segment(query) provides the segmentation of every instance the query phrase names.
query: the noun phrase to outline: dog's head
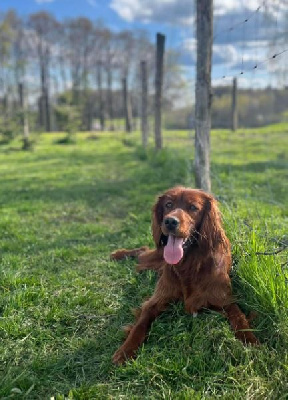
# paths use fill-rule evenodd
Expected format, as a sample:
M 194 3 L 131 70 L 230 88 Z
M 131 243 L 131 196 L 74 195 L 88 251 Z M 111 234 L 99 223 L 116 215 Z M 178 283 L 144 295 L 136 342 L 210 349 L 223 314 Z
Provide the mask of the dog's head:
M 204 252 L 208 252 L 216 248 L 225 236 L 221 223 L 221 219 L 216 200 L 209 194 L 200 190 L 178 186 L 168 190 L 158 198 L 153 208 L 152 227 L 152 232 L 155 243 L 157 247 L 164 247 L 164 259 L 169 264 L 178 264 L 183 258 L 187 250 L 193 246 L 197 246 Z

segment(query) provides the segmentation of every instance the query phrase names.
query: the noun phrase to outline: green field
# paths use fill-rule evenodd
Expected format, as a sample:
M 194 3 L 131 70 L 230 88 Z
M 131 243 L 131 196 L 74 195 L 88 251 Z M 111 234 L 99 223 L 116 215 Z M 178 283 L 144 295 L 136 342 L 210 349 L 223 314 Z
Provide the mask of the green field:
M 123 339 L 122 326 L 134 320 L 130 309 L 137 306 L 153 292 L 156 277 L 152 271 L 136 274 L 133 261 L 111 262 L 108 254 L 116 248 L 152 245 L 150 231 L 150 212 L 156 195 L 174 184 L 194 185 L 193 170 L 193 138 L 186 132 L 165 132 L 165 149 L 156 155 L 152 147 L 146 151 L 141 148 L 139 134 L 127 135 L 116 133 L 78 134 L 76 144 L 64 145 L 54 143 L 61 134 L 45 134 L 38 138 L 33 152 L 18 151 L 19 143 L 0 147 L 0 269 L 0 399 L 7 399 L 154 399 L 270 399 L 281 400 L 288 399 L 288 267 L 286 250 L 270 255 L 256 253 L 272 252 L 287 245 L 288 186 L 288 125 L 282 124 L 255 130 L 219 131 L 212 131 L 212 192 L 219 198 L 226 231 L 232 243 L 234 260 L 233 285 L 241 307 L 247 314 L 252 310 L 258 314 L 252 324 L 262 344 L 259 348 L 246 348 L 234 338 L 227 322 L 221 315 L 206 311 L 193 318 L 185 313 L 182 304 L 172 305 L 153 325 L 147 341 L 141 348 L 137 359 L 121 367 L 112 366 L 111 357 Z

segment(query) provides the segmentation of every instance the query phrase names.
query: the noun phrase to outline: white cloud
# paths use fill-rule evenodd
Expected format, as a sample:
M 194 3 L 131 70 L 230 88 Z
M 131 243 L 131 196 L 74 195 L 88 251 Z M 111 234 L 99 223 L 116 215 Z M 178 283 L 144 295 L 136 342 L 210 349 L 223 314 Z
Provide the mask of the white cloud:
M 219 77 L 222 84 L 228 84 L 221 77 L 245 74 L 245 79 L 241 76 L 243 86 L 250 84 L 264 86 L 270 71 L 276 69 L 275 63 L 268 63 L 269 51 L 269 42 L 278 32 L 287 31 L 287 0 L 283 1 L 243 0 L 214 0 L 214 30 L 213 65 L 215 78 Z M 191 69 L 195 75 L 196 50 L 195 27 L 195 1 L 187 0 L 111 0 L 110 7 L 123 19 L 129 22 L 150 23 L 173 25 L 179 29 L 180 43 L 178 42 L 182 67 Z
M 112 0 L 110 6 L 120 17 L 129 22 L 132 22 L 136 20 L 146 23 L 151 22 L 157 22 L 175 24 L 186 24 L 190 22 L 194 15 L 194 6 L 192 0 L 181 0 L 181 2 L 174 0 Z
M 187 24 L 192 22 L 195 15 L 195 2 L 188 0 L 112 0 L 110 6 L 120 17 L 129 22 L 132 22 L 136 20 L 143 22 L 156 22 L 178 24 Z M 262 13 L 267 12 L 271 15 L 275 15 L 277 12 L 279 19 L 283 14 L 283 10 L 287 9 L 287 5 L 277 2 L 265 3 L 259 0 L 240 1 L 238 0 L 215 0 L 214 5 L 214 15 L 219 17 L 228 14 L 239 14 L 243 13 L 250 18 L 251 14 L 258 9 Z
M 216 0 L 215 2 L 214 11 L 215 15 L 222 15 L 233 12 L 238 12 L 242 10 L 243 10 L 243 2 L 238 0 Z M 245 3 L 245 8 L 249 10 L 256 10 L 259 6 L 261 1 L 257 0 L 250 0 L 246 2 Z
M 230 44 L 224 45 L 220 45 L 214 44 L 213 47 L 213 53 L 214 63 L 227 63 L 232 64 L 238 61 L 239 55 L 237 51 L 236 47 Z
M 145 8 L 141 6 L 140 2 L 136 0 L 135 1 L 127 0 L 113 0 L 111 4 L 111 8 L 115 11 L 125 20 L 129 22 L 131 22 L 138 18 L 139 18 L 145 21 L 149 21 L 149 20 L 152 15 L 152 9 L 149 7 Z
M 190 52 L 196 52 L 197 45 L 197 41 L 196 38 L 189 38 L 184 40 L 183 45 L 184 49 Z
M 243 70 L 252 69 L 257 64 L 261 64 L 268 56 L 267 50 L 269 47 L 269 42 L 265 40 L 260 41 L 252 41 L 245 43 L 213 43 L 213 65 L 224 64 L 229 68 L 239 69 L 239 74 L 243 68 Z M 184 39 L 181 51 L 182 53 L 182 62 L 189 64 L 196 63 L 197 43 L 196 38 L 190 38 L 188 39 Z
M 228 63 L 232 65 L 241 61 L 242 56 L 234 45 L 230 44 L 213 44 L 213 64 L 221 64 Z M 190 55 L 190 61 L 196 63 L 197 44 L 197 40 L 194 38 L 190 38 L 183 41 L 183 52 Z M 245 52 L 245 57 L 249 58 Z
M 97 0 L 87 0 L 87 2 L 90 6 L 95 7 L 97 6 L 96 1 Z

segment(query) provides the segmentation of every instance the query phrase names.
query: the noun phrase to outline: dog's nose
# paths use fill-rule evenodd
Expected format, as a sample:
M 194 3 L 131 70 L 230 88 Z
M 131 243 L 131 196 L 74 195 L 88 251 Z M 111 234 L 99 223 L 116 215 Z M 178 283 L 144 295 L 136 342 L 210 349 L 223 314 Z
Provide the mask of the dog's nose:
M 166 217 L 164 221 L 165 226 L 168 230 L 169 231 L 174 231 L 179 225 L 179 219 L 175 217 Z

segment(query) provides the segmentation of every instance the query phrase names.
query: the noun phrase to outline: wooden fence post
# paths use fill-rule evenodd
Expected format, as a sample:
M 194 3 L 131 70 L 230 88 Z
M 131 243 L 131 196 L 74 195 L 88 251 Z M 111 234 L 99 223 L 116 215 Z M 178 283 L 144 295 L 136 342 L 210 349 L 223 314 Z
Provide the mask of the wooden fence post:
M 140 66 L 141 70 L 141 120 L 142 142 L 143 146 L 147 148 L 148 140 L 148 92 L 147 71 L 147 62 L 142 60 Z
M 123 99 L 124 105 L 125 126 L 125 131 L 127 132 L 131 132 L 132 130 L 132 121 L 131 123 L 132 118 L 131 114 L 132 114 L 131 106 L 127 88 L 127 79 L 125 76 L 122 80 Z
M 195 135 L 195 182 L 197 187 L 209 192 L 211 191 L 210 170 L 210 139 L 211 117 L 211 104 L 212 100 L 211 81 L 211 63 L 212 53 L 213 31 L 213 0 L 197 0 L 197 64 L 196 89 L 195 96 L 196 100 L 195 109 L 195 126 L 196 130 Z
M 156 60 L 156 65 L 155 88 L 155 142 L 155 146 L 157 150 L 161 149 L 163 145 L 162 142 L 161 116 L 162 110 L 162 98 L 163 76 L 164 53 L 165 43 L 165 35 L 158 33 L 157 34 Z

